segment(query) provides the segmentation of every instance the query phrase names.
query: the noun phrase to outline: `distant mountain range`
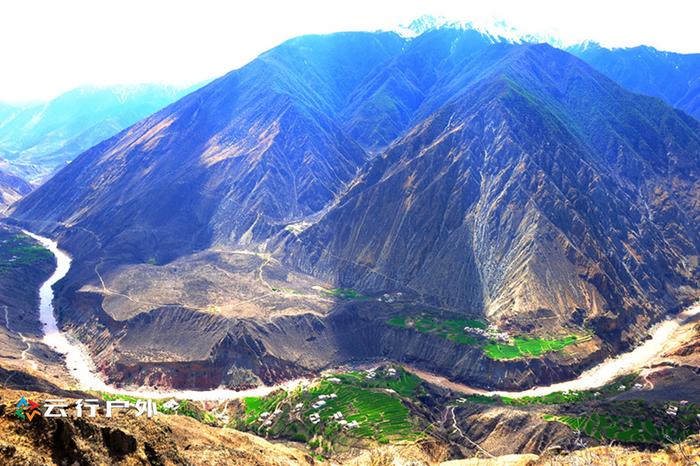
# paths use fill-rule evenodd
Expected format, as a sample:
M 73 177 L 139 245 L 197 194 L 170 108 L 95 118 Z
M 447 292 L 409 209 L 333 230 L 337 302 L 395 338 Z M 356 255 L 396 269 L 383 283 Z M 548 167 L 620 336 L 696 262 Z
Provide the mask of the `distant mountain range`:
M 607 49 L 595 43 L 587 43 L 567 48 L 566 50 L 582 59 L 601 72 L 631 91 L 660 98 L 675 107 L 683 110 L 697 119 L 700 119 L 700 54 L 682 54 L 660 51 L 647 46 Z
M 78 154 L 185 95 L 197 87 L 185 88 L 151 84 L 97 88 L 93 87 L 81 87 L 68 92 L 48 102 L 19 106 L 0 102 L 0 157 L 7 161 L 10 170 L 29 181 L 38 182 L 73 159 Z
M 315 282 L 371 296 L 401 291 L 412 303 L 489 321 L 518 334 L 559 333 L 584 327 L 598 339 L 583 357 L 602 357 L 638 340 L 655 320 L 700 296 L 700 122 L 658 99 L 632 93 L 571 54 L 547 45 L 505 43 L 471 29 L 437 28 L 410 39 L 391 33 L 349 33 L 302 37 L 288 41 L 86 151 L 11 209 L 12 220 L 60 238 L 76 259 L 64 289 L 62 319 L 70 326 L 82 326 L 86 344 L 101 348 L 108 333 L 121 345 L 103 364 L 124 364 L 139 382 L 173 367 L 168 355 L 176 354 L 177 365 L 207 355 L 207 374 L 231 371 L 244 365 L 256 374 L 298 374 L 346 358 L 390 355 L 401 360 L 401 345 L 376 349 L 381 339 L 357 345 L 331 346 L 358 328 L 359 318 L 319 317 L 313 311 L 279 320 L 280 327 L 260 329 L 275 313 L 253 314 L 254 331 L 233 317 L 217 314 L 211 300 L 223 293 L 210 276 L 223 251 L 242 251 L 265 260 L 255 274 L 226 269 L 229 283 L 255 283 L 274 293 Z M 436 339 L 411 346 L 412 357 L 459 377 L 471 377 L 483 384 L 525 383 L 551 370 L 529 366 L 485 368 L 476 353 L 457 362 L 440 359 L 433 350 Z M 163 304 L 126 313 L 127 302 L 106 314 L 88 291 L 137 283 L 145 303 L 164 293 L 154 277 L 168 270 L 170 283 L 195 264 L 198 281 L 187 283 L 185 299 L 198 302 L 196 309 L 167 296 Z M 187 335 L 198 344 L 196 354 L 158 339 L 143 340 L 150 334 Z M 376 300 L 351 308 L 366 320 L 378 315 Z M 253 339 L 256 357 L 242 356 L 236 342 Z M 273 278 L 283 284 L 269 287 L 262 272 L 266 264 L 274 264 Z M 577 357 L 565 364 L 580 365 Z
M 82 87 L 66 93 L 49 102 L 26 105 L 16 105 L 0 102 L 0 159 L 5 159 L 6 170 L 35 184 L 40 182 L 84 151 L 198 88 L 199 84 L 185 89 L 153 84 L 100 87 Z M 592 42 L 564 48 L 631 91 L 657 97 L 697 118 L 700 114 L 700 54 L 679 54 L 659 51 L 650 47 L 621 48 L 609 49 Z M 459 30 L 476 32 L 486 41 L 493 43 L 549 43 L 563 49 L 562 44 L 554 37 L 525 34 L 501 21 L 486 27 L 478 27 L 470 22 L 457 22 L 425 15 L 396 30 L 404 37 L 414 37 L 428 31 L 441 30 Z M 392 133 L 391 126 L 385 130 Z

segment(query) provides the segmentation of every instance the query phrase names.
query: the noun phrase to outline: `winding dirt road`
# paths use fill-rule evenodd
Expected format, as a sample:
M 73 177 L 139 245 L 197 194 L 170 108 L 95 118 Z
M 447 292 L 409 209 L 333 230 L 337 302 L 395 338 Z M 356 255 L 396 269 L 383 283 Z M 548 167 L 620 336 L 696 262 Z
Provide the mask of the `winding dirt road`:
M 21 340 L 27 347 L 22 351 L 20 356 L 22 361 L 26 361 L 27 363 L 31 365 L 34 370 L 38 370 L 38 365 L 35 361 L 28 357 L 28 355 L 32 347 L 31 340 L 26 337 L 21 332 L 15 331 L 11 328 L 9 316 L 9 307 L 3 304 L 4 312 L 5 326 L 10 333 L 15 333 L 19 336 Z

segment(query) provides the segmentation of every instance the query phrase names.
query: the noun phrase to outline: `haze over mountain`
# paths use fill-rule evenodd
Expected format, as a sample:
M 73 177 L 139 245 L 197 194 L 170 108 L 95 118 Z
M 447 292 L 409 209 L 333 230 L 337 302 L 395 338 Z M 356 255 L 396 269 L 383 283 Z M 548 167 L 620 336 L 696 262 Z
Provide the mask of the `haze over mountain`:
M 183 88 L 153 84 L 105 87 L 80 87 L 59 96 L 49 102 L 25 105 L 0 103 L 0 157 L 7 160 L 13 172 L 30 181 L 37 182 L 58 168 L 62 167 L 80 153 L 178 99 L 197 87 Z
M 301 37 L 287 42 L 88 150 L 12 208 L 12 219 L 37 231 L 58 236 L 76 261 L 60 291 L 60 320 L 91 348 L 100 368 L 121 382 L 214 385 L 258 378 L 269 382 L 353 359 L 382 356 L 421 362 L 427 368 L 478 384 L 518 386 L 565 377 L 639 339 L 652 323 L 698 296 L 698 261 L 700 246 L 700 122 L 656 99 L 631 93 L 574 56 L 550 46 L 501 42 L 475 31 L 441 27 L 409 40 L 393 33 L 350 33 Z M 326 287 L 348 288 L 373 296 L 402 291 L 409 309 L 432 307 L 483 320 L 525 335 L 555 334 L 582 327 L 594 336 L 590 344 L 558 359 L 529 363 L 487 362 L 479 349 L 448 343 L 437 353 L 435 337 L 420 334 L 411 339 L 384 324 L 392 308 L 374 300 L 336 305 L 314 291 Z
M 23 179 L 8 172 L 6 166 L 0 165 L 0 214 L 10 205 L 15 202 L 23 196 L 27 194 L 32 190 L 32 186 Z

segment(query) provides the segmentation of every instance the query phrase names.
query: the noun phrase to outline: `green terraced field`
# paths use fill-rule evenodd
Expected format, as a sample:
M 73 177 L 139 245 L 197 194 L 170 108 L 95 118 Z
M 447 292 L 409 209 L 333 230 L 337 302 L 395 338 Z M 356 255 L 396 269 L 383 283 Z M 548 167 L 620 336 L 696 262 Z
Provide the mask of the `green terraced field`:
M 468 402 L 479 404 L 490 404 L 499 403 L 510 406 L 547 405 L 556 405 L 568 403 L 579 403 L 591 401 L 600 401 L 612 395 L 620 393 L 631 389 L 638 374 L 632 373 L 620 377 L 611 383 L 598 388 L 591 390 L 556 392 L 541 396 L 527 396 L 520 398 L 513 398 L 501 396 L 475 395 L 469 395 L 460 397 Z
M 264 397 L 252 397 L 244 398 L 246 418 L 246 423 L 251 424 L 257 420 L 261 413 L 266 412 L 271 412 L 275 410 L 278 404 L 287 398 L 287 393 L 283 391 Z
M 565 424 L 574 430 L 582 432 L 599 440 L 616 440 L 621 442 L 634 443 L 656 444 L 661 445 L 680 441 L 697 432 L 698 428 L 694 410 L 698 411 L 696 407 L 692 407 L 687 414 L 674 417 L 666 416 L 655 421 L 646 417 L 625 416 L 601 413 L 593 413 L 589 415 L 544 415 L 546 421 L 559 422 Z
M 354 371 L 330 376 L 305 389 L 300 388 L 289 392 L 281 391 L 265 397 L 244 399 L 244 415 L 233 423 L 232 427 L 266 434 L 274 438 L 282 438 L 304 442 L 317 453 L 330 453 L 339 445 L 351 445 L 359 439 L 368 439 L 381 443 L 413 441 L 422 437 L 421 428 L 401 398 L 413 397 L 421 393 L 422 387 L 418 378 L 398 368 L 395 377 L 379 370 L 374 378 L 368 379 L 365 372 Z M 333 416 L 339 411 L 346 422 L 358 421 L 359 427 L 352 429 L 344 428 Z M 328 396 L 335 393 L 336 398 L 325 398 L 326 404 L 318 409 L 311 406 L 323 395 Z M 318 413 L 320 420 L 316 425 L 310 421 L 312 413 Z M 259 417 L 264 413 L 274 413 L 278 409 L 278 414 L 272 416 L 272 421 L 266 424 L 271 416 Z M 336 378 L 340 382 L 328 380 Z
M 396 377 L 389 378 L 380 376 L 372 379 L 366 379 L 365 372 L 355 371 L 339 374 L 333 376 L 348 384 L 363 388 L 378 388 L 394 390 L 398 394 L 403 397 L 412 397 L 421 394 L 423 389 L 419 378 L 403 370 L 398 369 Z
M 492 343 L 484 346 L 483 349 L 486 355 L 491 358 L 497 360 L 508 360 L 532 357 L 538 357 L 548 352 L 557 352 L 572 344 L 590 340 L 591 336 L 582 336 L 571 335 L 557 339 L 549 339 L 531 338 L 515 337 L 512 345 L 508 344 Z
M 544 396 L 515 398 L 499 397 L 504 404 L 514 406 L 522 406 L 538 404 L 549 405 L 554 405 L 568 403 L 577 403 L 603 399 L 609 396 L 630 390 L 637 376 L 636 372 L 621 377 L 611 383 L 594 390 L 573 391 L 563 392 L 555 392 Z
M 409 328 L 421 333 L 436 335 L 457 343 L 480 347 L 488 358 L 499 360 L 509 360 L 540 357 L 544 353 L 562 351 L 566 346 L 590 340 L 591 336 L 570 335 L 562 338 L 552 339 L 519 337 L 515 337 L 512 344 L 498 343 L 487 336 L 476 335 L 465 331 L 466 327 L 483 330 L 487 328 L 487 324 L 478 320 L 457 318 L 451 319 L 446 319 L 427 313 L 412 316 L 404 315 L 395 316 L 387 320 L 387 324 L 394 327 Z
M 360 427 L 352 431 L 352 434 L 376 439 L 380 441 L 392 439 L 403 440 L 411 437 L 412 425 L 409 418 L 409 411 L 398 398 L 379 391 L 365 389 L 347 384 L 334 384 L 327 382 L 322 382 L 316 389 L 309 391 L 313 395 L 336 393 L 338 398 L 328 401 L 327 405 L 318 410 L 322 420 L 328 420 L 333 413 L 338 411 L 342 412 L 346 420 L 351 421 L 356 420 L 360 423 Z M 310 409 L 304 413 L 308 415 L 316 410 Z

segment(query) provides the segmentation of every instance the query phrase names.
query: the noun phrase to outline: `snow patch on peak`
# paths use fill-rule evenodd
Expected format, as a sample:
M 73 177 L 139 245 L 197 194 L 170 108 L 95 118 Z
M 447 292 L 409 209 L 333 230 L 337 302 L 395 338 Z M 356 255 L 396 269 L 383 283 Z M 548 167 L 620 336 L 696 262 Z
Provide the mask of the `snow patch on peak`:
M 405 37 L 409 37 L 409 38 L 418 36 L 430 30 L 437 29 L 448 24 L 447 18 L 440 16 L 423 15 L 413 20 L 408 25 L 402 24 L 397 27 L 395 32 L 396 32 Z
M 563 47 L 563 42 L 555 36 L 548 34 L 537 34 L 527 33 L 509 24 L 504 20 L 495 20 L 487 22 L 476 22 L 468 20 L 450 20 L 443 16 L 424 15 L 406 24 L 399 25 L 394 31 L 406 38 L 413 38 L 431 30 L 446 28 L 475 31 L 487 37 L 494 43 L 547 43 L 556 47 Z

